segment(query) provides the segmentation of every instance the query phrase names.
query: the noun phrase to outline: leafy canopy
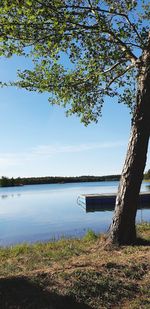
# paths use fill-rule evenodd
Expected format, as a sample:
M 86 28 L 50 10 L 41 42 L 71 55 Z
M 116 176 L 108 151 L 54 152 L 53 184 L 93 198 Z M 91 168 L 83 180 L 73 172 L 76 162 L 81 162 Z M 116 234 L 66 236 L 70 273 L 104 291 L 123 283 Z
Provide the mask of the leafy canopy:
M 14 54 L 23 55 L 32 59 L 33 63 L 33 69 L 27 69 L 22 72 L 18 72 L 19 80 L 10 84 L 24 88 L 31 91 L 46 92 L 50 93 L 49 101 L 53 104 L 56 103 L 62 105 L 67 108 L 69 114 L 76 113 L 85 124 L 96 121 L 101 114 L 101 110 L 106 95 L 112 97 L 117 96 L 119 101 L 127 104 L 131 108 L 134 103 L 134 98 L 136 77 L 139 69 L 139 63 L 140 57 L 147 46 L 149 20 L 150 18 L 150 5 L 149 1 L 119 0 L 114 1 L 106 0 L 104 1 L 94 0 L 0 0 L 0 56 L 10 57 Z

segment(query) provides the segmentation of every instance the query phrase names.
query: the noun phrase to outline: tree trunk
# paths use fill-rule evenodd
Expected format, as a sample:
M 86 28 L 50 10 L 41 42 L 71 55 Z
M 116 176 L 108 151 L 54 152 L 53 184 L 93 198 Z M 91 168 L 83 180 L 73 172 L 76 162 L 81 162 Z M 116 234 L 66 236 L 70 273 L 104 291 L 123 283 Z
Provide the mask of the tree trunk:
M 133 118 L 131 130 L 131 136 L 129 142 L 127 154 L 125 162 L 122 173 L 117 195 L 116 202 L 115 210 L 113 220 L 109 230 L 108 237 L 108 241 L 109 243 L 121 245 L 122 244 L 130 244 L 134 243 L 136 239 L 136 235 L 135 220 L 139 198 L 139 194 L 143 176 L 147 156 L 148 144 L 150 133 L 150 37 L 149 42 L 147 50 L 144 52 L 139 65 L 138 86 L 136 102 L 136 107 L 135 112 Z

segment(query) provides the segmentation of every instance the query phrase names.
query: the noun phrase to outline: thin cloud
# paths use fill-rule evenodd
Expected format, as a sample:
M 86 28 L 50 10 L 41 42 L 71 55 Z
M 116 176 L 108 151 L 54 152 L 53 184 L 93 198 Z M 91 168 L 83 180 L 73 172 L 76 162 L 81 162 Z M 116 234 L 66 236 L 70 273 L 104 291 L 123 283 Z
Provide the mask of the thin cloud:
M 50 157 L 56 156 L 57 154 L 64 153 L 76 153 L 90 151 L 98 149 L 108 149 L 121 147 L 127 144 L 126 143 L 121 141 L 120 141 L 116 142 L 96 143 L 92 143 L 73 145 L 61 145 L 57 144 L 53 145 L 40 145 L 25 152 L 8 153 L 4 153 L 0 154 L 0 171 L 4 170 L 9 167 L 14 166 L 21 166 L 22 164 L 30 161 L 31 162 L 38 162 L 38 160 L 43 160 Z
M 125 145 L 127 143 L 123 142 L 108 142 L 106 143 L 93 143 L 74 145 L 40 145 L 33 149 L 33 153 L 37 155 L 47 155 L 49 156 L 54 155 L 60 153 L 73 153 L 80 152 L 97 149 L 103 149 L 120 147 Z

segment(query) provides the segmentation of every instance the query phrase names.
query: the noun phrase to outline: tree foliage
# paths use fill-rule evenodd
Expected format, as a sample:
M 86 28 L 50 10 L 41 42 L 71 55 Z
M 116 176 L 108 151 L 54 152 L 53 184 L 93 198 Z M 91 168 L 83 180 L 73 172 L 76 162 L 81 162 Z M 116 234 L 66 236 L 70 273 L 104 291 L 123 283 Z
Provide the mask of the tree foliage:
M 23 55 L 32 59 L 33 63 L 33 68 L 18 72 L 18 81 L 10 83 L 31 91 L 46 92 L 50 93 L 49 101 L 53 104 L 56 103 L 64 106 L 67 110 L 67 114 L 77 114 L 85 124 L 96 121 L 101 114 L 101 110 L 106 96 L 113 97 L 117 97 L 119 102 L 123 102 L 133 109 L 135 103 L 136 83 L 141 65 L 141 56 L 143 51 L 147 49 L 147 42 L 149 30 L 150 8 L 149 1 L 145 0 L 138 1 L 120 0 L 113 1 L 107 0 L 104 1 L 94 0 L 0 0 L 0 52 L 1 56 L 10 57 L 14 54 Z
M 18 186 L 26 185 L 41 184 L 52 184 L 59 183 L 57 184 L 64 183 L 70 183 L 87 182 L 114 181 L 119 181 L 120 177 L 120 175 L 108 175 L 104 176 L 83 176 L 67 177 L 57 176 L 53 177 L 53 176 L 40 177 L 36 177 L 20 178 L 21 177 L 15 178 L 11 178 L 5 177 L 3 176 L 0 180 L 0 185 L 1 187 Z

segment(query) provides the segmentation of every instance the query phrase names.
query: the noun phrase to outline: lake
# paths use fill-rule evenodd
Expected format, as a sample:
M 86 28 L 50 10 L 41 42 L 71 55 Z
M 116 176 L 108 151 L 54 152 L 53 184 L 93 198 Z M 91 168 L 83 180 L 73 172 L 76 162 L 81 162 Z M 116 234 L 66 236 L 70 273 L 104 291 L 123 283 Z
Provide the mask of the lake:
M 81 237 L 86 233 L 88 229 L 91 229 L 97 233 L 107 231 L 111 222 L 113 211 L 106 211 L 86 213 L 84 209 L 77 204 L 77 199 L 80 194 L 105 193 L 112 193 L 117 192 L 118 182 L 114 181 L 115 182 L 97 182 L 65 184 L 34 185 L 18 187 L 0 188 L 0 246 L 5 246 L 23 242 L 30 242 L 45 241 L 58 239 L 61 237 Z M 137 211 L 137 222 L 146 221 L 150 221 L 150 209 L 143 209 Z M 148 187 L 149 183 L 144 182 L 142 185 L 141 191 L 148 191 Z

